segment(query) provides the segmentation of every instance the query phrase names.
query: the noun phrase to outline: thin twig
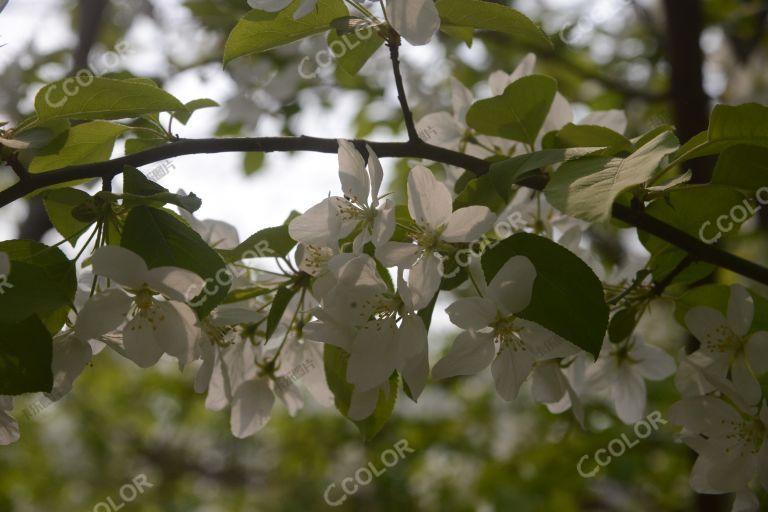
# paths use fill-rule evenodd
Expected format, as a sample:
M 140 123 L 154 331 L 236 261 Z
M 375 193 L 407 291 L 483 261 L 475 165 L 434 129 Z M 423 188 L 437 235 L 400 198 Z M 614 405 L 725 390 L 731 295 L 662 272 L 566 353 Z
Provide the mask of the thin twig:
M 399 50 L 401 43 L 401 36 L 392 30 L 389 37 L 387 44 L 390 51 L 390 57 L 392 62 L 395 81 L 399 100 L 403 114 L 409 141 L 413 142 L 421 140 L 415 126 L 413 114 L 410 109 L 405 91 L 402 74 L 400 69 Z

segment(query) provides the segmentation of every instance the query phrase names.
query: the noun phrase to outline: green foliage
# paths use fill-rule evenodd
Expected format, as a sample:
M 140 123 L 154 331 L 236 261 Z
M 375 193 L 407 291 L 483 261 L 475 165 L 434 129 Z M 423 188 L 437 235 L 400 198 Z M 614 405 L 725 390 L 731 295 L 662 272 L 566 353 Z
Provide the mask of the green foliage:
M 11 261 L 11 272 L 6 281 L 13 287 L 4 289 L 0 296 L 0 323 L 13 324 L 23 321 L 32 315 L 37 315 L 52 334 L 58 333 L 74 300 L 77 284 L 74 264 L 57 247 L 49 247 L 41 243 L 27 240 L 0 241 L 0 251 L 7 253 Z
M 290 236 L 288 230 L 288 222 L 286 224 L 261 230 L 248 238 L 239 245 L 235 249 L 219 251 L 225 261 L 230 262 L 238 261 L 246 258 L 261 257 L 286 257 L 297 244 Z
M 479 0 L 438 0 L 437 7 L 442 23 L 442 30 L 454 35 L 461 34 L 461 39 L 466 40 L 466 32 L 470 34 L 469 41 L 472 41 L 470 29 L 489 30 L 507 34 L 521 42 L 541 48 L 550 48 L 552 43 L 543 31 L 528 18 L 518 11 L 498 4 Z
M 720 186 L 696 186 L 668 192 L 665 197 L 655 201 L 645 210 L 649 215 L 699 239 L 711 237 L 719 229 L 713 225 L 719 216 L 726 215 L 734 205 L 741 203 L 744 199 L 743 195 L 732 189 Z M 686 253 L 670 243 L 641 231 L 639 236 L 641 241 L 651 254 L 650 266 L 656 279 L 663 279 L 685 258 Z M 693 282 L 706 276 L 714 270 L 710 264 L 695 263 L 677 278 L 677 282 Z M 710 228 L 705 227 L 705 223 L 710 223 Z
M 293 14 L 299 7 L 301 0 L 295 0 L 289 7 L 279 12 L 274 13 L 258 10 L 253 10 L 243 17 L 230 34 L 225 46 L 224 57 L 225 64 L 236 58 L 255 53 L 260 53 L 329 30 L 334 19 L 350 15 L 342 0 L 319 0 L 316 8 L 308 15 L 297 20 L 293 19 Z
M 72 165 L 92 163 L 107 160 L 111 156 L 116 139 L 130 128 L 128 126 L 102 121 L 94 121 L 75 126 L 58 136 L 45 147 L 40 150 L 30 164 L 29 171 L 33 173 L 39 173 Z
M 625 158 L 599 157 L 587 158 L 566 162 L 555 172 L 545 190 L 546 197 L 554 206 L 566 213 L 591 222 L 603 222 L 610 219 L 612 204 L 621 193 L 634 187 L 651 181 L 659 175 L 659 168 L 664 158 L 677 149 L 678 141 L 672 132 L 664 132 Z
M 20 322 L 11 324 L 5 323 L 0 323 L 0 395 L 16 395 L 40 391 L 47 392 L 51 391 L 53 384 L 53 376 L 51 368 L 52 352 L 52 340 L 51 335 L 37 316 L 31 316 Z
M 69 84 L 76 83 L 70 78 L 46 85 L 35 97 L 35 108 L 39 122 L 57 119 L 76 119 L 83 120 L 96 119 L 111 120 L 138 117 L 150 113 L 179 111 L 186 112 L 186 107 L 176 98 L 155 85 L 151 81 L 132 79 L 121 80 L 101 77 L 91 77 L 81 85 L 75 85 L 65 89 L 65 82 Z M 76 91 L 70 94 L 66 91 Z
M 84 232 L 87 227 L 92 224 L 95 219 L 83 220 L 76 218 L 75 213 L 75 209 L 82 209 L 84 205 L 89 205 L 93 202 L 93 198 L 87 193 L 77 189 L 69 188 L 52 189 L 44 193 L 43 200 L 48 216 L 56 230 L 74 247 L 77 241 Z
M 557 89 L 557 84 L 555 80 L 549 77 L 538 75 L 532 75 L 520 79 L 509 85 L 501 96 L 479 101 L 472 105 L 467 114 L 467 124 L 482 134 L 502 137 L 513 140 L 520 141 L 532 146 L 535 142 L 554 100 Z

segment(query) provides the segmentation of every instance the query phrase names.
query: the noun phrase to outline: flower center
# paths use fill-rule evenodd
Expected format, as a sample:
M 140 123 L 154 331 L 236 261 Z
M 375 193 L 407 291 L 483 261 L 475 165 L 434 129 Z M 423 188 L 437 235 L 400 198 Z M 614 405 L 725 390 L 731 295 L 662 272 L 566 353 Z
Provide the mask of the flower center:
M 516 326 L 514 324 L 515 318 L 512 314 L 511 316 L 500 318 L 491 326 L 493 329 L 494 340 L 499 346 L 499 352 L 505 349 L 510 348 L 515 351 L 527 351 L 528 347 L 521 337 Z
M 765 440 L 767 432 L 766 427 L 761 421 L 754 419 L 751 421 L 731 421 L 731 432 L 724 437 L 735 442 L 740 449 L 742 455 L 756 455 L 760 450 Z M 725 451 L 730 452 L 732 448 L 728 446 Z
M 705 350 L 711 353 L 718 353 L 737 352 L 743 348 L 744 341 L 732 331 L 728 326 L 720 325 L 714 331 L 709 333 L 702 342 Z

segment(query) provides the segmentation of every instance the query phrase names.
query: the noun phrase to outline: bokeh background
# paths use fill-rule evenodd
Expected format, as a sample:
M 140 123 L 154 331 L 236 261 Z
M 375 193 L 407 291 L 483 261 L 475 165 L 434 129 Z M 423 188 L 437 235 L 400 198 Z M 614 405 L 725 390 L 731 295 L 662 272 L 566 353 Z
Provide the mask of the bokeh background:
M 280 408 L 268 426 L 252 439 L 238 441 L 229 434 L 228 414 L 205 411 L 202 397 L 192 392 L 192 372 L 182 374 L 170 363 L 145 372 L 106 353 L 97 357 L 67 398 L 52 405 L 39 395 L 19 399 L 16 414 L 23 434 L 20 443 L 0 449 L 0 512 L 88 511 L 111 496 L 119 507 L 118 490 L 140 473 L 154 485 L 124 511 L 310 511 L 331 509 L 322 499 L 328 485 L 349 476 L 404 438 L 415 451 L 346 501 L 338 510 L 392 511 L 728 511 L 731 498 L 695 496 L 686 482 L 694 456 L 674 439 L 673 428 L 661 428 L 591 479 L 578 476 L 576 462 L 633 429 L 620 423 L 608 408 L 595 403 L 588 406 L 587 431 L 581 431 L 569 414 L 553 415 L 525 394 L 512 404 L 496 398 L 489 375 L 429 385 L 417 406 L 402 398 L 390 423 L 376 439 L 365 443 L 355 427 L 335 412 L 311 403 L 293 419 Z M 187 127 L 175 126 L 181 137 L 295 134 L 395 140 L 403 136 L 386 50 L 381 49 L 356 78 L 332 67 L 320 70 L 317 79 L 303 79 L 297 70 L 302 59 L 325 47 L 321 36 L 222 67 L 221 58 L 226 35 L 248 8 L 244 0 L 11 0 L 0 16 L 0 121 L 17 122 L 31 111 L 35 93 L 44 84 L 87 67 L 100 75 L 125 72 L 154 79 L 183 101 L 209 96 L 223 107 L 198 112 Z M 712 103 L 768 102 L 767 4 L 760 0 L 526 0 L 506 2 L 540 23 L 556 44 L 553 50 L 538 54 L 537 71 L 554 76 L 580 118 L 592 110 L 619 108 L 628 112 L 630 137 L 662 124 L 677 124 L 682 141 L 705 129 Z M 193 191 L 204 200 L 198 217 L 224 220 L 236 226 L 243 238 L 264 227 L 281 224 L 292 210 L 303 210 L 338 187 L 335 156 L 311 154 L 255 156 L 227 154 L 178 157 L 160 182 L 165 188 Z M 427 47 L 403 48 L 403 71 L 416 117 L 449 108 L 451 75 L 481 96 L 488 95 L 487 77 L 493 70 L 511 71 L 531 49 L 505 36 L 480 32 L 472 48 L 442 35 Z M 21 237 L 57 242 L 37 201 L 25 201 L 0 209 L 0 240 Z M 588 232 L 597 257 L 612 265 L 641 257 L 635 235 L 608 226 Z M 675 354 L 685 343 L 685 335 L 671 320 L 671 307 L 660 300 L 640 328 L 645 338 Z M 727 249 L 766 264 L 768 218 L 763 214 L 728 242 Z M 664 411 L 679 397 L 670 381 L 650 385 L 648 411 Z M 430 338 L 436 355 L 454 334 L 444 318 L 437 318 Z M 389 185 L 400 193 L 407 162 L 386 162 Z M 712 163 L 696 162 L 696 179 L 704 180 Z M 13 174 L 0 166 L 0 189 L 12 184 Z M 110 52 L 120 43 L 128 51 L 118 60 Z M 728 284 L 734 277 L 722 272 L 715 279 Z

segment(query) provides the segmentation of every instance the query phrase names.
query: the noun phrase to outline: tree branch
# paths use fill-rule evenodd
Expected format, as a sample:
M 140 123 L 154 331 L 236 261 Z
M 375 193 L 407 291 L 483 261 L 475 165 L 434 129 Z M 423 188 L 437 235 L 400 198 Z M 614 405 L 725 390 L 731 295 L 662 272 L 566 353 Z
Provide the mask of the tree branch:
M 401 73 L 399 55 L 399 50 L 401 43 L 400 35 L 392 30 L 387 44 L 390 52 L 390 57 L 392 62 L 395 81 L 398 94 L 398 98 L 401 106 L 408 135 L 409 141 L 413 142 L 421 140 L 415 127 L 413 114 L 410 109 L 404 87 L 403 78 Z
M 0 192 L 0 208 L 14 201 L 43 188 L 78 180 L 113 177 L 122 172 L 125 166 L 137 167 L 184 155 L 235 152 L 284 152 L 303 151 L 333 154 L 338 152 L 338 140 L 310 137 L 269 137 L 265 138 L 231 138 L 183 139 L 109 161 L 73 166 L 34 175 Z M 613 205 L 613 217 L 655 236 L 691 254 L 696 260 L 713 264 L 764 284 L 768 285 L 768 269 L 703 242 L 696 238 L 643 212 L 617 203 Z M 379 157 L 420 158 L 460 167 L 480 176 L 490 172 L 490 163 L 468 155 L 428 144 L 422 141 L 399 142 L 378 142 L 359 140 L 355 141 L 358 150 L 365 155 L 368 144 Z M 518 184 L 539 191 L 543 190 L 547 183 L 546 176 L 535 176 Z

